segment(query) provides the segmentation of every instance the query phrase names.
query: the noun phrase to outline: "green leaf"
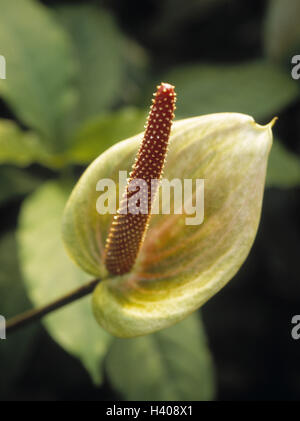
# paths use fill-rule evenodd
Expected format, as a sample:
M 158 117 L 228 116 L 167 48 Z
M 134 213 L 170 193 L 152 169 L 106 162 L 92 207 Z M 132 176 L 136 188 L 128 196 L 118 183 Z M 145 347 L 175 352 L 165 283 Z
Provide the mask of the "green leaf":
M 150 65 L 150 59 L 146 50 L 134 40 L 122 34 L 121 47 L 122 45 L 122 62 L 124 67 L 122 88 L 120 91 L 120 100 L 126 104 L 134 104 L 139 102 L 140 98 L 144 96 L 144 92 L 143 91 L 146 84 L 150 77 L 151 72 Z
M 273 117 L 275 113 L 281 110 L 297 98 L 299 91 L 296 83 L 291 79 L 290 75 L 271 64 L 263 61 L 256 61 L 242 64 L 232 65 L 193 65 L 176 68 L 165 75 L 164 80 L 175 85 L 179 100 L 177 106 L 176 117 L 189 117 L 195 115 L 223 112 L 237 112 L 251 115 L 257 120 L 262 120 Z
M 176 401 L 189 400 L 211 400 L 214 396 L 214 375 L 211 357 L 207 345 L 203 327 L 196 313 L 177 325 L 153 334 L 133 339 L 116 339 L 111 348 L 106 362 L 109 378 L 114 388 L 120 392 L 126 400 L 152 400 L 165 401 L 172 400 Z
M 32 192 L 36 188 L 41 184 L 41 180 L 27 172 L 18 168 L 7 166 L 0 166 L 0 183 L 1 187 L 0 194 L 0 204 L 7 201 L 20 195 L 24 195 Z
M 79 73 L 78 82 L 79 96 L 78 107 L 76 115 L 77 120 L 85 119 L 98 114 L 109 108 L 120 94 L 122 75 L 121 44 L 121 36 L 110 14 L 104 10 L 87 5 L 70 5 L 58 8 L 58 17 L 70 35 L 73 41 L 76 56 L 79 62 Z
M 123 108 L 122 110 L 101 116 L 90 120 L 79 129 L 72 142 L 72 147 L 68 153 L 68 158 L 71 162 L 82 163 L 89 163 L 109 147 L 121 140 L 125 137 L 129 137 L 143 130 L 146 119 L 146 112 L 132 108 Z
M 45 184 L 24 202 L 20 217 L 20 226 L 18 235 L 22 268 L 29 297 L 36 307 L 42 306 L 84 284 L 90 278 L 74 265 L 66 254 L 61 239 L 60 228 L 63 209 L 70 190 L 53 181 Z M 106 352 L 111 337 L 99 327 L 93 317 L 91 307 L 91 297 L 86 297 L 50 315 L 44 319 L 45 326 L 50 334 L 66 351 L 79 358 L 97 384 L 102 381 L 102 360 Z
M 289 151 L 281 144 L 279 140 L 275 139 L 271 150 L 268 167 L 266 183 L 267 187 L 271 187 L 290 188 L 300 185 L 300 160 L 298 156 Z
M 26 132 L 20 129 L 12 120 L 0 119 L 0 163 L 9 163 L 20 166 L 26 166 L 34 162 L 40 161 L 41 162 L 45 161 L 48 157 L 47 153 L 44 149 L 37 135 L 32 132 Z
M 42 134 L 45 140 L 55 151 L 63 147 L 63 130 L 65 117 L 70 111 L 75 99 L 75 93 L 71 85 L 76 66 L 71 55 L 71 48 L 64 32 L 56 23 L 48 9 L 33 0 L 18 0 L 17 10 L 15 2 L 9 2 L 5 0 L 0 0 L 0 38 L 1 54 L 5 56 L 7 78 L 0 81 L 0 95 L 4 98 L 26 125 L 35 129 Z
M 0 314 L 7 319 L 28 309 L 30 305 L 22 282 L 22 278 L 20 273 L 17 255 L 17 246 L 14 233 L 10 232 L 0 238 Z M 6 340 L 0 340 L 0 392 L 2 398 L 13 384 L 22 374 L 26 368 L 26 363 L 29 356 L 34 337 L 37 330 L 36 325 L 25 328 L 21 331 L 7 336 Z
M 65 154 L 59 154 L 51 153 L 43 141 L 35 132 L 29 131 L 24 131 L 18 127 L 14 121 L 5 119 L 0 119 L 0 163 L 11 164 L 22 167 L 27 166 L 33 163 L 37 163 L 55 169 L 60 168 L 66 164 Z
M 265 24 L 264 37 L 265 50 L 268 57 L 276 61 L 282 61 L 286 63 L 286 60 L 290 60 L 291 55 L 299 53 L 300 41 L 300 27 L 299 22 L 300 8 L 300 4 L 299 0 L 289 0 L 288 2 L 285 0 L 271 0 L 269 6 Z
M 128 107 L 116 112 L 108 113 L 95 118 L 92 118 L 82 125 L 71 140 L 71 146 L 69 150 L 60 154 L 52 154 L 46 151 L 39 137 L 34 132 L 26 132 L 20 129 L 12 120 L 0 119 L 0 163 L 9 163 L 20 166 L 26 166 L 35 162 L 54 169 L 59 168 L 69 163 L 84 164 L 89 163 L 109 147 L 125 137 L 130 137 L 142 130 L 146 119 L 146 112 L 134 108 Z

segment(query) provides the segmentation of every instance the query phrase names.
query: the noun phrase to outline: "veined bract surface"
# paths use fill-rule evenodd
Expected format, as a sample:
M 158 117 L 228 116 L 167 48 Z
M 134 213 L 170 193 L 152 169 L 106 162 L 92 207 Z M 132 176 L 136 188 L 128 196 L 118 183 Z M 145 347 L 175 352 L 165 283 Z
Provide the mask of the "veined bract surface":
M 257 125 L 251 116 L 235 113 L 219 113 L 174 122 L 170 140 L 170 145 L 163 176 L 166 179 L 204 179 L 204 222 L 198 225 L 186 225 L 186 214 L 152 215 L 149 228 L 135 265 L 129 273 L 121 276 L 111 276 L 104 266 L 104 247 L 113 216 L 109 214 L 101 215 L 97 213 L 96 204 L 99 194 L 96 190 L 97 181 L 108 177 L 118 183 L 119 171 L 130 171 L 142 137 L 138 135 L 117 144 L 98 157 L 88 168 L 74 189 L 66 206 L 63 222 L 63 238 L 70 256 L 85 271 L 102 279 L 93 294 L 93 307 L 95 316 L 100 325 L 113 334 L 120 337 L 132 337 L 153 332 L 176 323 L 201 306 L 224 286 L 236 273 L 246 258 L 254 241 L 260 218 L 268 156 L 272 142 L 272 122 L 265 126 Z

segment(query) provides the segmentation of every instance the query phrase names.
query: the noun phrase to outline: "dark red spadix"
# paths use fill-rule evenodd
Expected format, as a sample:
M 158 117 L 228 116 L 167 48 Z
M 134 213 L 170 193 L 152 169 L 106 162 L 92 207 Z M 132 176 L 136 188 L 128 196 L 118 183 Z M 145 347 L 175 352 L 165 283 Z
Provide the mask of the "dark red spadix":
M 151 180 L 160 180 L 165 161 L 175 107 L 176 97 L 173 86 L 166 83 L 162 83 L 157 88 L 147 121 L 146 129 L 125 191 L 123 196 L 119 210 L 113 220 L 106 243 L 105 250 L 105 263 L 109 272 L 116 275 L 120 275 L 129 272 L 133 266 L 136 260 L 146 232 L 151 212 L 151 197 L 153 202 L 153 187 L 151 196 Z M 137 191 L 130 190 L 129 185 L 135 180 L 144 180 L 147 187 L 143 192 L 139 190 L 140 205 L 146 205 L 147 211 L 146 213 L 133 214 L 128 203 Z

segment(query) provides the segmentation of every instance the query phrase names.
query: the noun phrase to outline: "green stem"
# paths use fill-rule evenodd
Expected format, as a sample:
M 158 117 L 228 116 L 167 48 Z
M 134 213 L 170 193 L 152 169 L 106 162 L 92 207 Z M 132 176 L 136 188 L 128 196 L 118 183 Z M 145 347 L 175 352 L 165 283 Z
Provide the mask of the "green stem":
M 40 319 L 46 315 L 75 301 L 93 292 L 96 286 L 100 281 L 99 279 L 94 279 L 85 285 L 72 291 L 64 296 L 40 308 L 27 311 L 7 321 L 6 330 L 7 334 L 11 333 L 31 323 Z

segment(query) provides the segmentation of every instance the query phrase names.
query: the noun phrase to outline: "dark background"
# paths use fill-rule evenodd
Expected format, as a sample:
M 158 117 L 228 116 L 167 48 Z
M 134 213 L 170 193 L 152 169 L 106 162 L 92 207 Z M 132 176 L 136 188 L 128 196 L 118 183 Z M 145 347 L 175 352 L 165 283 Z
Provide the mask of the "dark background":
M 257 238 L 249 257 L 236 277 L 219 293 L 206 304 L 202 311 L 210 345 L 216 367 L 218 400 L 251 400 L 255 399 L 288 400 L 300 400 L 300 342 L 291 338 L 292 316 L 300 313 L 300 272 L 299 265 L 300 201 L 299 188 L 283 190 L 272 188 L 266 191 L 261 222 Z M 150 73 L 155 77 L 157 69 L 167 68 L 175 64 L 207 60 L 211 62 L 224 61 L 228 64 L 262 56 L 263 51 L 262 38 L 262 26 L 268 3 L 260 0 L 226 1 L 216 7 L 207 6 L 205 13 L 190 10 L 185 1 L 176 1 L 176 7 L 170 12 L 165 10 L 164 1 L 138 1 L 108 0 L 103 3 L 113 14 L 122 30 L 145 47 L 151 58 Z M 41 326 L 39 339 L 22 375 L 7 399 L 108 399 L 120 398 L 109 387 L 108 383 L 99 389 L 93 386 L 88 375 L 77 361 L 62 350 L 47 334 Z M 299 133 L 300 101 L 282 112 L 276 131 L 288 149 L 300 154 Z M 10 202 L 0 209 L 1 230 L 5 231 L 16 226 L 18 213 L 22 198 Z M 29 170 L 47 179 L 56 176 L 52 171 L 33 165 Z M 0 116 L 14 118 L 13 113 L 0 102 Z M 64 2 L 43 1 L 51 7 Z M 291 68 L 287 62 L 287 72 Z

